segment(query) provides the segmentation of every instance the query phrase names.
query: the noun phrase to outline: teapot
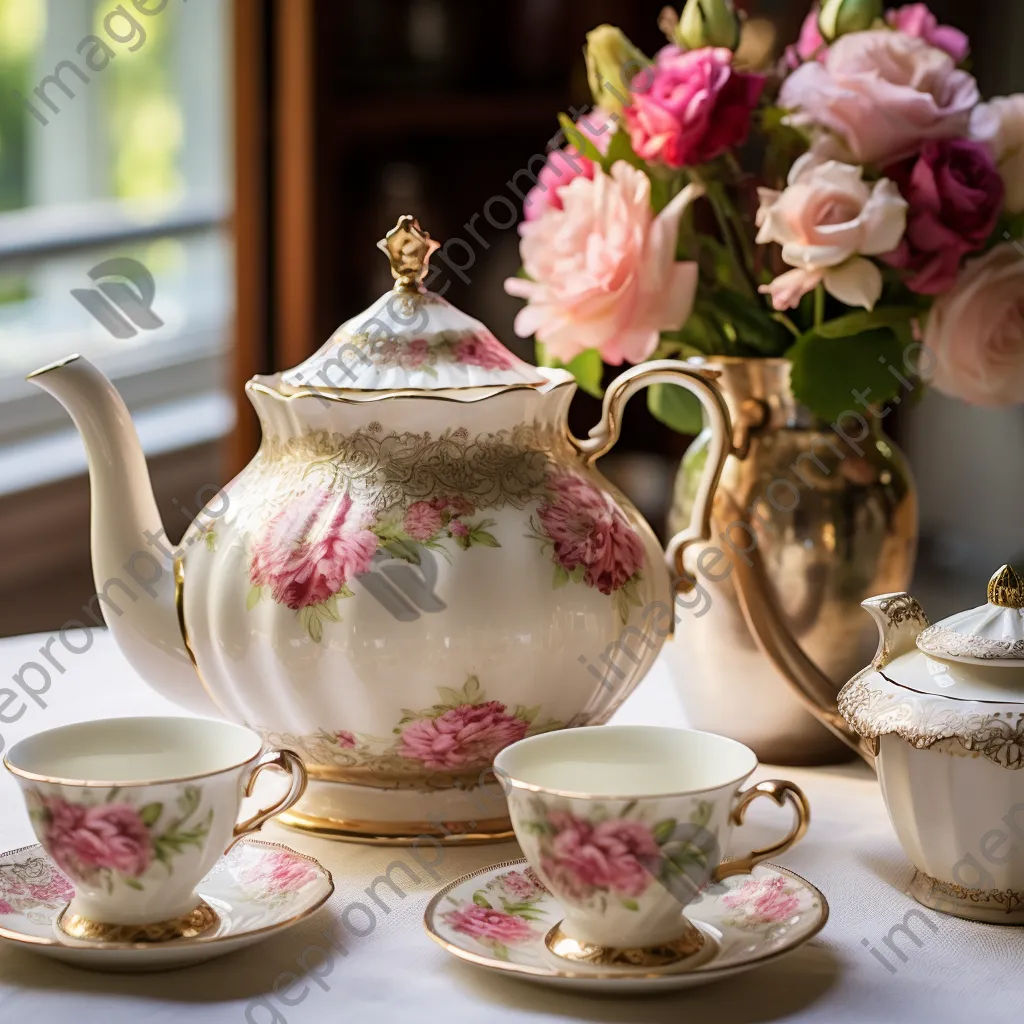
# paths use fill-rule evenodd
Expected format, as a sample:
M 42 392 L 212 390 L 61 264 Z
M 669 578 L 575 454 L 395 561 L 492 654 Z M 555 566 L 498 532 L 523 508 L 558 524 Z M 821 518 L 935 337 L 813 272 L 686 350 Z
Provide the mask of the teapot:
M 1024 579 L 1011 566 L 1002 566 L 988 582 L 987 603 L 931 625 L 919 602 L 907 593 L 881 595 L 862 603 L 876 624 L 880 639 L 873 662 L 853 677 L 830 702 L 823 685 L 790 653 L 779 658 L 791 668 L 790 678 L 822 721 L 876 767 L 887 810 L 897 837 L 916 870 L 908 892 L 926 907 L 978 922 L 1024 924 Z M 757 616 L 763 625 L 770 616 Z
M 261 423 L 262 440 L 254 459 L 204 507 L 164 564 L 151 556 L 152 539 L 163 534 L 142 450 L 125 405 L 111 383 L 87 360 L 75 355 L 34 372 L 29 379 L 63 403 L 83 437 L 91 470 L 93 575 L 115 638 L 130 665 L 158 692 L 183 706 L 257 729 L 269 745 L 297 751 L 311 780 L 304 798 L 282 820 L 287 825 L 334 838 L 399 843 L 427 835 L 441 842 L 487 841 L 512 836 L 503 792 L 490 767 L 499 750 L 531 733 L 604 723 L 645 675 L 674 625 L 674 592 L 694 586 L 682 560 L 689 544 L 710 538 L 710 500 L 732 443 L 728 410 L 709 372 L 664 359 L 631 367 L 606 389 L 601 421 L 585 440 L 572 437 L 566 420 L 576 381 L 565 369 L 533 367 L 513 354 L 484 326 L 423 286 L 434 241 L 406 214 L 379 244 L 390 260 L 395 286 L 294 369 L 250 379 L 245 388 Z M 658 382 L 677 383 L 700 399 L 714 437 L 690 523 L 663 549 L 636 509 L 594 466 L 618 439 L 623 407 L 636 390 Z M 127 601 L 111 584 L 130 581 L 136 599 Z

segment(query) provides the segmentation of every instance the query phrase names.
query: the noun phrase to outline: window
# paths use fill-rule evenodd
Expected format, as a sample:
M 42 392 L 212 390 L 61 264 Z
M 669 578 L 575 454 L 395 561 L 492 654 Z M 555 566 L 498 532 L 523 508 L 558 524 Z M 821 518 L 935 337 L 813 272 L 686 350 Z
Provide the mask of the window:
M 81 468 L 79 448 L 58 446 L 67 458 L 33 459 L 23 455 L 50 433 L 68 430 L 66 415 L 54 401 L 23 382 L 26 372 L 77 350 L 113 377 L 142 425 L 148 413 L 165 424 L 153 446 L 205 441 L 230 429 L 233 407 L 223 391 L 232 296 L 230 242 L 223 227 L 228 210 L 229 170 L 227 0 L 0 0 L 0 437 L 11 472 L 0 474 L 0 491 L 29 486 Z

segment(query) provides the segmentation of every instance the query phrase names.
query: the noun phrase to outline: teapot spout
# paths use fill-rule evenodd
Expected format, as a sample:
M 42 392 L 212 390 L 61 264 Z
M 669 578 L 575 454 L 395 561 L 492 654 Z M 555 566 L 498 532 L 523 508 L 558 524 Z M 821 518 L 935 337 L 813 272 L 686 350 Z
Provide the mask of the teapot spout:
M 895 593 L 874 597 L 862 602 L 862 607 L 872 616 L 879 633 L 879 643 L 872 664 L 873 669 L 880 670 L 896 658 L 915 649 L 918 636 L 929 625 L 929 621 L 919 602 L 908 593 Z
M 131 665 L 157 692 L 176 703 L 203 714 L 218 714 L 200 683 L 188 657 L 177 621 L 174 574 L 166 556 L 163 529 L 139 438 L 123 400 L 109 380 L 88 359 L 74 355 L 34 371 L 27 380 L 54 396 L 69 413 L 83 439 L 88 459 L 91 496 L 91 547 L 96 596 L 90 604 L 90 615 L 98 623 L 100 608 L 115 641 Z

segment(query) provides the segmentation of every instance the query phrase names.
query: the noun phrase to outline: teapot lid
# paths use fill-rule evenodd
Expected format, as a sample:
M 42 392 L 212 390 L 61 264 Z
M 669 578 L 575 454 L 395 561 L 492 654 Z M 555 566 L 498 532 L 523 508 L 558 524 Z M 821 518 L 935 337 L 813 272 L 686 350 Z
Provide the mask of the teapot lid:
M 1014 568 L 1005 564 L 993 575 L 988 585 L 987 604 L 958 613 L 931 626 L 921 632 L 916 641 L 919 649 L 927 655 L 963 663 L 1018 668 L 1024 667 L 1024 580 Z
M 395 286 L 363 312 L 345 322 L 317 352 L 297 366 L 278 375 L 277 389 L 287 394 L 345 391 L 364 392 L 524 387 L 539 388 L 567 377 L 563 371 L 540 370 L 511 353 L 482 323 L 458 310 L 441 296 L 427 291 L 423 284 L 430 256 L 440 245 L 421 229 L 413 215 L 403 215 L 377 246 L 389 257 Z

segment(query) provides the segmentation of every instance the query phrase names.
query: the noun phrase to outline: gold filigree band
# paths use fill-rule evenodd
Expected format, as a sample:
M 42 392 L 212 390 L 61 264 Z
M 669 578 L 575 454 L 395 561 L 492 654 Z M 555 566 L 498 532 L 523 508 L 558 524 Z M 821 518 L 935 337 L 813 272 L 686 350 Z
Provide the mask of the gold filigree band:
M 197 907 L 186 915 L 157 923 L 124 925 L 98 922 L 76 914 L 67 914 L 67 907 L 57 918 L 57 926 L 64 933 L 73 938 L 86 941 L 106 943 L 161 943 L 182 939 L 192 939 L 204 934 L 218 925 L 220 919 L 216 911 L 202 900 Z
M 688 922 L 686 934 L 674 941 L 643 947 L 619 948 L 590 943 L 566 935 L 560 922 L 550 930 L 545 938 L 545 945 L 555 955 L 568 960 L 602 966 L 643 967 L 657 967 L 675 963 L 694 955 L 704 948 L 705 935 Z

